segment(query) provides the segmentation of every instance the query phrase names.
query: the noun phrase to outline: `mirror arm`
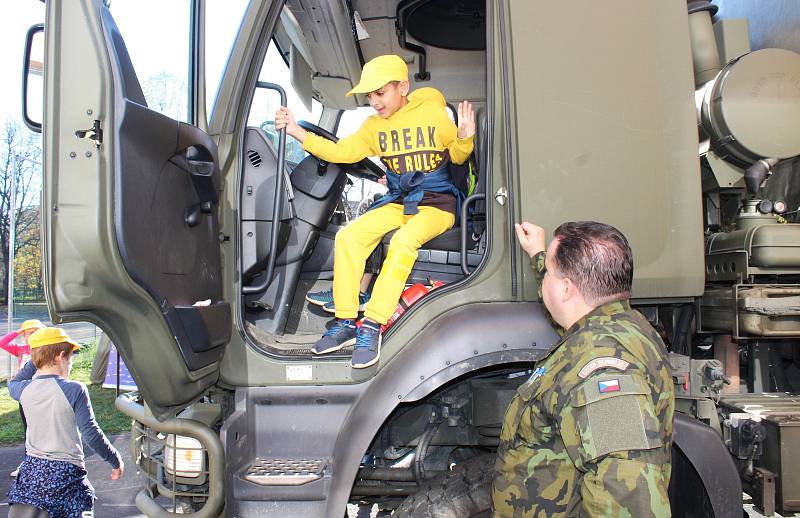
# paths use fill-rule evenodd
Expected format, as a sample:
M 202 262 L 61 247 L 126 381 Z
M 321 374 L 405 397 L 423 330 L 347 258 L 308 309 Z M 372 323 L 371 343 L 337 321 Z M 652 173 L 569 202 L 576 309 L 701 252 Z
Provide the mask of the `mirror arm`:
M 31 26 L 28 30 L 26 36 L 23 59 L 22 90 L 22 117 L 25 124 L 30 130 L 38 133 L 42 133 L 42 123 L 34 121 L 28 116 L 28 80 L 30 69 L 30 56 L 34 37 L 36 33 L 44 32 L 44 24 L 40 23 Z

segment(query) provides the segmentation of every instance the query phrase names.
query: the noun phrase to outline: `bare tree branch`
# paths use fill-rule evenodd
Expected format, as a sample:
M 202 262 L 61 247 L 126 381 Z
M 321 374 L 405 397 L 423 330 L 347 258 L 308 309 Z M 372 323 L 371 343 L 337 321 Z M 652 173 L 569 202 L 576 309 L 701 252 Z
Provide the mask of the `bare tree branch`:
M 0 257 L 3 272 L 0 298 L 5 298 L 8 291 L 8 272 L 10 233 L 10 214 L 12 178 L 15 179 L 15 238 L 14 255 L 39 245 L 39 215 L 41 176 L 41 159 L 42 155 L 39 136 L 30 132 L 15 121 L 9 119 L 4 122 L 0 139 L 0 193 Z M 37 268 L 29 268 L 32 272 Z

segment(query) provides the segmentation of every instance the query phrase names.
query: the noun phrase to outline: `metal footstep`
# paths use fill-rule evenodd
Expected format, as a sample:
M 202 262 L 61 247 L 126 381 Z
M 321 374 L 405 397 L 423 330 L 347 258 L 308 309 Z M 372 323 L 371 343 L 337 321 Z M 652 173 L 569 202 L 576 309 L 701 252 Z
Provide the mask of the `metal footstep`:
M 319 459 L 257 459 L 247 470 L 242 478 L 251 482 L 261 485 L 299 486 L 322 478 L 326 465 L 326 461 Z

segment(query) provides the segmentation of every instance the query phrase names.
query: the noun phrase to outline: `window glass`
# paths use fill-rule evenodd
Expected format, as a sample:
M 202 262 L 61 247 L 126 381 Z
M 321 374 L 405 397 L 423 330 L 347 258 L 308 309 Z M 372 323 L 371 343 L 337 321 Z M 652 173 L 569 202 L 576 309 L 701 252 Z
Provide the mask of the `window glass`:
M 317 101 L 313 99 L 311 112 L 307 109 L 291 85 L 289 68 L 274 40 L 269 47 L 259 77 L 259 81 L 275 83 L 280 85 L 286 92 L 288 106 L 298 121 L 303 120 L 318 124 L 322 111 L 322 105 Z M 280 104 L 280 95 L 274 90 L 263 88 L 256 88 L 248 119 L 248 126 L 259 127 L 267 133 L 277 148 L 277 134 L 274 128 L 274 120 L 275 114 Z M 307 154 L 302 150 L 302 145 L 291 137 L 287 137 L 287 161 L 291 166 L 300 162 Z
M 206 2 L 206 15 L 205 19 L 206 31 L 206 43 L 205 47 L 206 63 L 206 105 L 209 118 L 220 86 L 222 75 L 244 15 L 250 0 L 214 0 Z
M 369 116 L 376 113 L 374 109 L 370 107 L 360 107 L 354 110 L 347 110 L 342 112 L 337 129 L 336 134 L 339 138 L 348 136 L 356 132 L 357 130 Z
M 189 78 L 189 40 L 191 19 L 189 0 L 116 0 L 111 3 L 110 9 L 122 35 L 148 105 L 152 109 L 177 120 L 188 122 Z

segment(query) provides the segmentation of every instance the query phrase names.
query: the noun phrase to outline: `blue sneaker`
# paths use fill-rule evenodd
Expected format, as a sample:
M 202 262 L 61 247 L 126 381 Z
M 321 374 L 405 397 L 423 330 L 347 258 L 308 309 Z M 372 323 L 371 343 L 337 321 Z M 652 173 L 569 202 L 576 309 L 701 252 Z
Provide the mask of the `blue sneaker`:
M 346 319 L 337 319 L 333 326 L 325 332 L 312 348 L 313 354 L 325 354 L 337 351 L 356 342 L 356 328 L 354 320 Z
M 305 300 L 314 305 L 319 306 L 324 306 L 329 303 L 333 304 L 333 293 L 332 289 L 328 290 L 324 290 L 319 292 L 310 292 L 306 294 Z
M 371 294 L 369 293 L 359 293 L 359 304 L 358 311 L 361 312 L 365 311 L 366 306 L 370 299 Z M 333 301 L 331 301 L 323 305 L 323 310 L 328 313 L 335 314 L 335 305 Z
M 380 356 L 380 349 L 382 338 L 380 331 L 380 324 L 373 322 L 364 320 L 358 328 L 356 336 L 355 347 L 351 362 L 352 367 L 358 369 L 369 367 L 377 363 Z

